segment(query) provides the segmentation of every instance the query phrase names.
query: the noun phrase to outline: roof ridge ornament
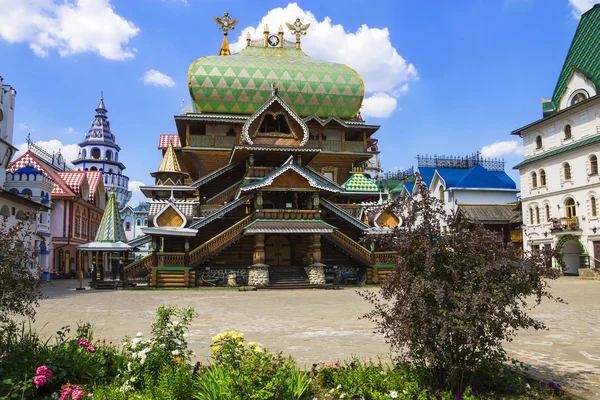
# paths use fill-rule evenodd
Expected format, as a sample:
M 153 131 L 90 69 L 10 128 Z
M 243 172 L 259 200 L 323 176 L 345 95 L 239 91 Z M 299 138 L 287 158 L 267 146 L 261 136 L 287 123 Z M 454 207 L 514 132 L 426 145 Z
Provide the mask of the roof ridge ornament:
M 234 30 L 236 24 L 240 21 L 237 18 L 232 20 L 227 11 L 226 11 L 221 18 L 215 16 L 213 17 L 218 26 L 218 30 L 219 29 L 223 30 L 224 37 L 219 54 L 221 56 L 225 56 L 231 54 L 228 42 L 227 37 L 229 30 Z
M 306 32 L 310 26 L 310 22 L 309 24 L 303 24 L 300 20 L 300 18 L 296 18 L 295 22 L 293 24 L 289 23 L 285 23 L 290 30 L 292 34 L 296 36 L 296 49 L 300 49 L 301 37 L 301 36 L 306 35 Z

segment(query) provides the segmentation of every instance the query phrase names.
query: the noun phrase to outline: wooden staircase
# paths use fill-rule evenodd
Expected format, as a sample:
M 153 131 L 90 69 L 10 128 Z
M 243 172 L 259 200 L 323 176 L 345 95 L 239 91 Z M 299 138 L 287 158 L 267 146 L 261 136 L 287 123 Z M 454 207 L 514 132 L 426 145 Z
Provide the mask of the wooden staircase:
M 171 287 L 175 288 L 180 287 L 195 287 L 195 271 L 185 267 L 153 267 L 150 273 L 149 286 L 154 287 L 167 288 Z
M 333 233 L 324 235 L 324 237 L 328 240 L 335 246 L 342 250 L 342 251 L 361 263 L 365 265 L 372 265 L 372 252 L 360 244 L 338 230 L 334 230 Z

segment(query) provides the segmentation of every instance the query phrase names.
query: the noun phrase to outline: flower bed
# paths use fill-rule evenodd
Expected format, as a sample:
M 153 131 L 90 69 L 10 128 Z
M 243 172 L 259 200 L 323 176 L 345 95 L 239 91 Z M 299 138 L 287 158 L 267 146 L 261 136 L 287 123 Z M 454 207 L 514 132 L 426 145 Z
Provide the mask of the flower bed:
M 33 330 L 11 324 L 0 331 L 0 374 L 0 398 L 73 400 L 89 398 L 126 400 L 131 399 L 198 399 L 203 400 L 290 399 L 327 400 L 350 399 L 378 400 L 399 399 L 479 399 L 491 397 L 500 391 L 507 398 L 545 398 L 568 397 L 557 383 L 553 382 L 543 385 L 530 380 L 523 365 L 518 363 L 509 368 L 505 366 L 491 366 L 487 371 L 481 371 L 480 385 L 456 394 L 427 386 L 423 369 L 405 362 L 352 359 L 344 361 L 319 361 L 308 371 L 301 370 L 293 358 L 273 353 L 253 342 L 246 342 L 243 334 L 232 331 L 220 334 L 212 338 L 212 361 L 206 364 L 194 363 L 194 355 L 187 347 L 187 332 L 194 314 L 191 309 L 160 307 L 152 324 L 152 333 L 147 339 L 141 331 L 118 345 L 94 337 L 90 324 L 79 324 L 72 335 L 69 327 L 62 328 L 52 339 L 43 341 Z

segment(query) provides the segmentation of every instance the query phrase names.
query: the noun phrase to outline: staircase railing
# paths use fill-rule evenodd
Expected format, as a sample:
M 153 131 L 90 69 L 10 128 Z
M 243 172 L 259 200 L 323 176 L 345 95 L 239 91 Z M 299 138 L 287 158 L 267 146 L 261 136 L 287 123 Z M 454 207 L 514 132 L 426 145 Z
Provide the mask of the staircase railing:
M 396 264 L 396 263 L 398 257 L 398 253 L 396 252 L 375 252 L 375 264 Z
M 138 274 L 141 271 L 146 270 L 152 266 L 152 253 L 150 253 L 139 259 L 124 267 L 123 271 L 126 278 L 131 278 Z
M 233 198 L 241 183 L 242 182 L 237 182 L 232 185 L 221 192 L 219 193 L 207 200 L 207 204 L 221 204 Z
M 227 245 L 231 240 L 242 233 L 243 229 L 249 225 L 253 220 L 253 215 L 249 215 L 243 219 L 207 241 L 190 252 L 190 264 L 198 263 L 204 260 L 204 259 L 218 250 L 223 246 Z
M 352 253 L 359 257 L 364 261 L 369 264 L 371 263 L 371 251 L 338 230 L 334 230 L 330 237 L 331 237 Z
M 157 266 L 185 266 L 184 262 L 185 258 L 185 253 L 165 252 L 158 252 L 157 255 Z

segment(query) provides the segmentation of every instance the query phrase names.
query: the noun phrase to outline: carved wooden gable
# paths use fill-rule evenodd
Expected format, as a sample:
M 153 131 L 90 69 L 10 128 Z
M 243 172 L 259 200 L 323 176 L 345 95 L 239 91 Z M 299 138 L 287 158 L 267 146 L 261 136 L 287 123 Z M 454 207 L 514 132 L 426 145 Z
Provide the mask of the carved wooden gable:
M 290 169 L 285 172 L 274 179 L 272 183 L 267 188 L 290 189 L 309 189 L 314 190 L 306 178 L 302 176 L 295 171 Z

